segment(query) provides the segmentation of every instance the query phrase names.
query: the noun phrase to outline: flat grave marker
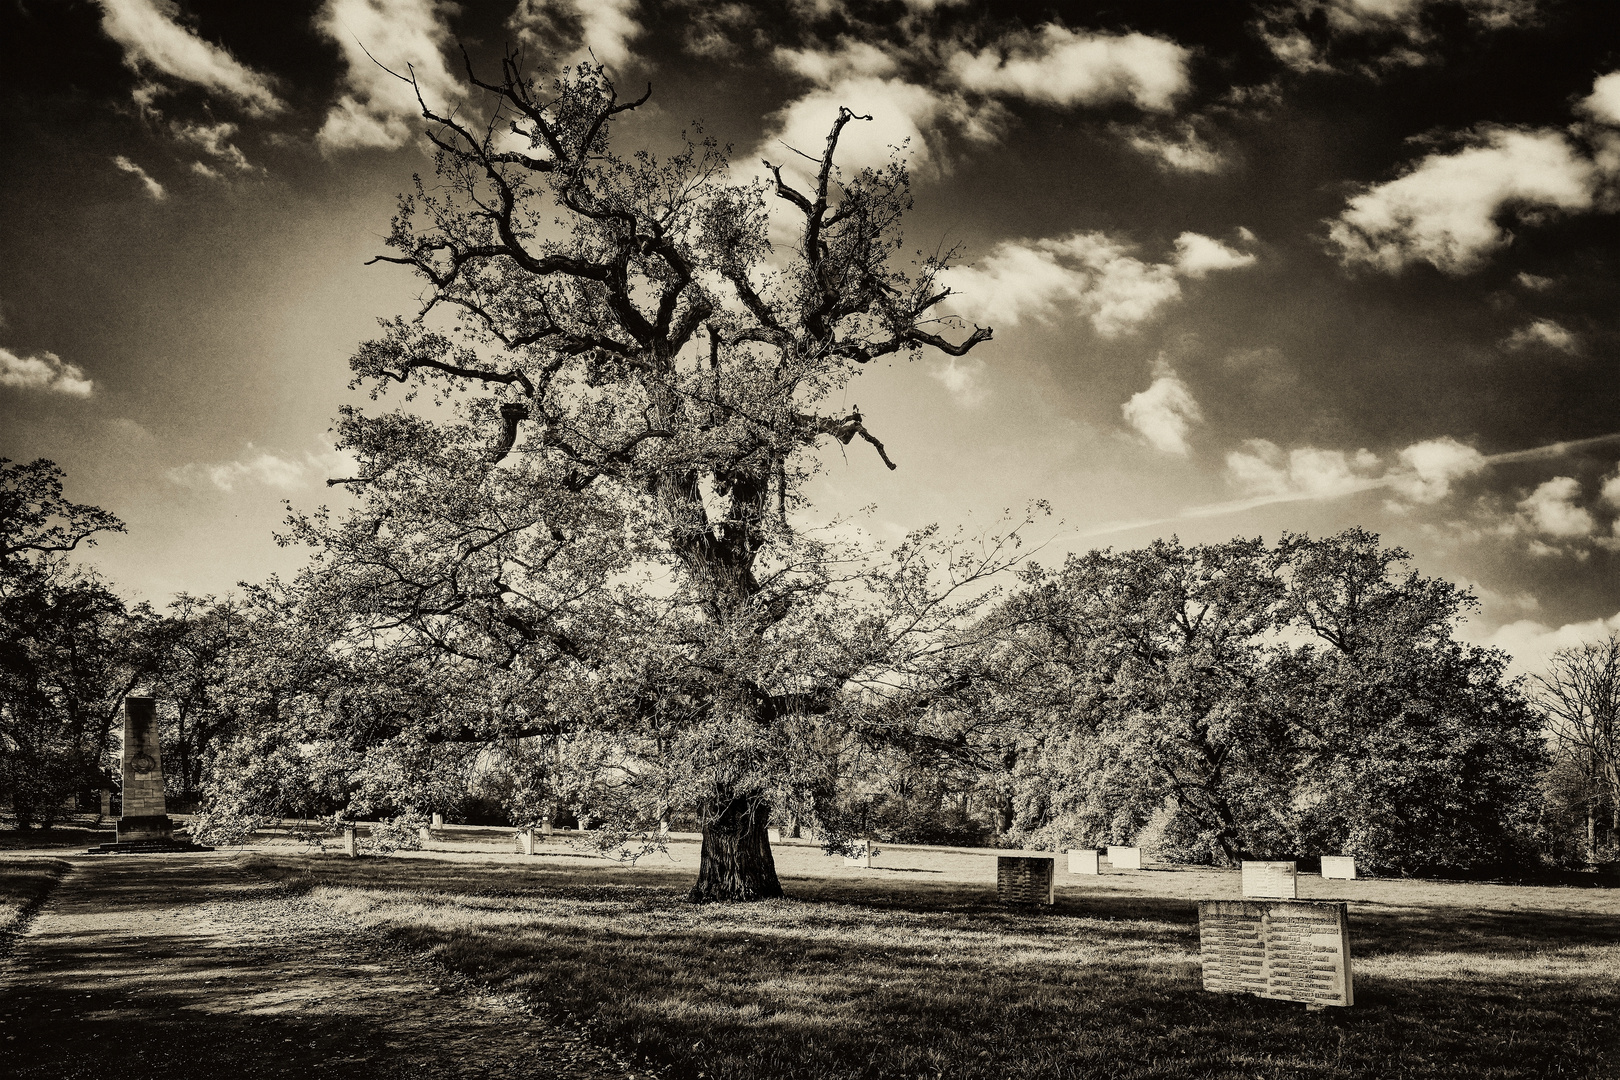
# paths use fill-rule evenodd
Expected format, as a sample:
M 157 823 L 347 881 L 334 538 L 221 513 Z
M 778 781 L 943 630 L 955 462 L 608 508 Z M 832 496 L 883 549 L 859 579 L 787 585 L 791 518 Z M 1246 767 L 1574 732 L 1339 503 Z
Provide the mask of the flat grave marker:
M 344 854 L 352 859 L 358 857 L 357 832 L 354 826 L 349 826 L 344 829 L 343 836 L 343 842 Z
M 1199 924 L 1204 989 L 1211 992 L 1252 994 L 1268 999 L 1303 1002 L 1310 1008 L 1354 1005 L 1353 980 L 1347 921 L 1347 907 L 1344 903 L 1246 900 L 1242 901 L 1199 901 Z
M 436 812 L 431 815 L 431 826 L 434 828 L 442 828 L 444 824 L 444 821 L 441 813 Z
M 1321 860 L 1321 876 L 1325 879 L 1355 880 L 1357 876 L 1354 857 L 1322 855 Z
M 778 844 L 782 842 L 782 835 L 780 829 L 774 828 L 768 828 L 768 841 L 772 844 Z
M 1098 875 L 1100 871 L 1100 853 L 1095 849 L 1069 849 L 1068 854 L 1068 870 L 1072 874 Z
M 1242 895 L 1247 898 L 1297 899 L 1297 870 L 1295 862 L 1274 862 L 1244 860 L 1242 864 Z
M 1024 903 L 1051 905 L 1055 898 L 1055 857 L 1017 857 L 997 856 L 997 895 L 1000 903 Z
M 515 834 L 516 850 L 519 854 L 534 855 L 534 829 L 518 829 Z
M 1107 858 L 1112 868 L 1116 870 L 1141 870 L 1141 852 L 1139 847 L 1114 846 L 1110 844 L 1107 848 Z
M 424 847 L 431 842 L 432 838 L 430 829 L 426 826 L 421 826 L 418 831 L 419 833 L 419 844 Z

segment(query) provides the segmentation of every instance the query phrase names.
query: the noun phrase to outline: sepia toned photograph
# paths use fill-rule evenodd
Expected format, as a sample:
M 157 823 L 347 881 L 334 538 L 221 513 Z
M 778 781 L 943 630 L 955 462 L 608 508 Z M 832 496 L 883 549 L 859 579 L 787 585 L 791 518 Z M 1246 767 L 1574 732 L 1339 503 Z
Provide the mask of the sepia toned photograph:
M 1614 1080 L 1620 1069 L 1620 2 L 1585 0 L 0 0 L 0 1076 L 22 1080 L 438 1080 Z

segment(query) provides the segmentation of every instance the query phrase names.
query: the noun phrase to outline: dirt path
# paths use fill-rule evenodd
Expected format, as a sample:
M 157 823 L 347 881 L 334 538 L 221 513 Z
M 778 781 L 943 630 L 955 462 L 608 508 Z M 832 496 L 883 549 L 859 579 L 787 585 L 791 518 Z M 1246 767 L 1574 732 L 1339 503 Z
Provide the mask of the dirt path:
M 269 1077 L 468 1077 L 606 1080 L 640 1077 L 570 1028 L 550 1026 L 517 999 L 493 997 L 450 983 L 441 970 L 413 960 L 346 926 L 321 907 L 267 886 L 225 854 L 80 857 L 0 970 L 0 1075 L 28 1078 Z

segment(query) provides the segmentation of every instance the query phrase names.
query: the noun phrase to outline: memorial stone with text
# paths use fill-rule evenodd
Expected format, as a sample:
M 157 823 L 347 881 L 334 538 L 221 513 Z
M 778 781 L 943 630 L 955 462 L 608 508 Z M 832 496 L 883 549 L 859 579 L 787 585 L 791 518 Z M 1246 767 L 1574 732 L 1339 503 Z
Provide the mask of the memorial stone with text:
M 1346 905 L 1338 902 L 1244 901 L 1200 901 L 1199 920 L 1204 989 L 1212 992 L 1253 994 L 1261 997 L 1305 1003 L 1308 1007 L 1351 1006 L 1354 1000 Z

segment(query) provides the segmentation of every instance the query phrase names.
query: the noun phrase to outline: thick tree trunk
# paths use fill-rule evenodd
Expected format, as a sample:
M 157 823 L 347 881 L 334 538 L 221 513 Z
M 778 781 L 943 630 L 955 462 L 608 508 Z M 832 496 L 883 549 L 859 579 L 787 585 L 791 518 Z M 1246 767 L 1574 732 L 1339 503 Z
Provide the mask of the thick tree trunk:
M 783 892 L 777 877 L 767 833 L 770 810 L 769 804 L 742 796 L 735 796 L 722 803 L 703 807 L 701 813 L 703 835 L 699 875 L 689 894 L 691 902 L 725 901 L 747 901 L 782 897 Z

